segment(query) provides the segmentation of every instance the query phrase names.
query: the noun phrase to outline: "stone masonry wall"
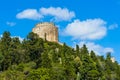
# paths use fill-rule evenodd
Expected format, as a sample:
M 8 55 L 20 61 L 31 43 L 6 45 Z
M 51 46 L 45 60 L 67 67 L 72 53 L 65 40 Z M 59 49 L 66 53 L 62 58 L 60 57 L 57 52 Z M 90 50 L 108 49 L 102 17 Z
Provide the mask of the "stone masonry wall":
M 36 33 L 36 35 L 37 33 L 39 37 L 47 40 L 48 41 L 54 42 L 58 42 L 58 29 L 53 23 L 43 22 L 45 23 L 40 23 L 35 26 L 35 28 L 33 28 L 32 32 Z

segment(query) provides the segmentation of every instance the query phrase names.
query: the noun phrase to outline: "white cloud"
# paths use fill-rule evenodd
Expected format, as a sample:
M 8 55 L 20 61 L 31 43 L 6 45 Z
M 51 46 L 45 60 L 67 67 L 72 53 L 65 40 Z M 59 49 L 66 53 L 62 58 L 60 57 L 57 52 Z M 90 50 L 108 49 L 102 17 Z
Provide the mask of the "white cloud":
M 0 38 L 4 36 L 2 35 L 0 35 Z
M 15 38 L 15 37 L 19 38 L 20 42 L 21 42 L 25 39 L 19 36 L 11 36 L 11 38 Z M 2 36 L 4 35 L 0 35 L 0 38 L 4 37 Z
M 69 11 L 67 8 L 63 8 L 57 7 L 58 8 L 50 7 L 48 8 L 41 8 L 40 11 L 41 14 L 46 15 L 54 16 L 54 19 L 58 21 L 62 20 L 67 21 L 68 21 L 75 17 L 75 13 L 73 11 Z
M 16 36 L 19 38 L 20 42 L 21 42 L 25 39 L 19 36 Z
M 7 25 L 12 27 L 13 26 L 17 25 L 16 24 L 15 22 L 6 22 Z
M 113 24 L 108 27 L 109 30 L 114 30 L 112 29 L 118 28 L 118 24 Z
M 114 50 L 112 48 L 108 47 L 104 47 L 98 44 L 96 44 L 92 42 L 87 42 L 83 41 L 79 43 L 79 46 L 82 47 L 84 43 L 86 45 L 90 53 L 91 49 L 92 50 L 98 55 L 100 55 L 104 54 L 108 52 L 114 53 Z
M 20 42 L 21 42 L 25 39 L 19 36 L 11 36 L 11 38 L 15 38 L 15 37 L 19 38 Z
M 66 29 L 64 31 L 65 34 L 69 36 L 71 36 L 75 39 L 90 40 L 100 39 L 104 37 L 105 36 L 107 32 L 106 23 L 104 20 L 100 19 L 88 19 L 84 21 L 81 21 L 77 19 L 78 20 L 73 20 L 75 21 L 67 25 Z
M 27 19 L 38 20 L 42 18 L 43 16 L 35 9 L 27 9 L 17 14 L 16 17 L 19 19 L 25 19 L 26 18 Z
M 56 7 L 51 7 L 47 8 L 40 8 L 38 12 L 36 9 L 27 9 L 17 14 L 16 17 L 19 19 L 27 19 L 38 20 L 44 18 L 42 17 L 52 16 L 55 21 L 68 21 L 75 17 L 75 13 L 72 11 L 70 11 L 66 8 L 62 8 L 58 7 L 54 8 Z

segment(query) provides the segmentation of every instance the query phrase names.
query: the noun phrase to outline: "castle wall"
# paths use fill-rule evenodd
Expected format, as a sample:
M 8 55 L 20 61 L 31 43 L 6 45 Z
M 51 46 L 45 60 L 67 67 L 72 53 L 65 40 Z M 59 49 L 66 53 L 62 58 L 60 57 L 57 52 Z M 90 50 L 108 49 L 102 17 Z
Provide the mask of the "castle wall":
M 37 34 L 38 34 L 39 37 L 47 40 L 48 41 L 54 42 L 58 42 L 58 29 L 53 23 L 43 22 L 45 23 L 41 23 L 37 24 L 35 28 L 34 27 L 32 31 Z

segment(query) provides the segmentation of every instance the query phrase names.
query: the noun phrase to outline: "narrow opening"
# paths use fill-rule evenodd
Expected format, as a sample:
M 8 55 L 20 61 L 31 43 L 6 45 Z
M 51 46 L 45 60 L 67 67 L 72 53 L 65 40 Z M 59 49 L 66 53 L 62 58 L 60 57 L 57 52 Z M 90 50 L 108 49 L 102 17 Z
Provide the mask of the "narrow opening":
M 46 38 L 47 34 L 45 32 L 44 37 L 44 38 L 46 42 Z

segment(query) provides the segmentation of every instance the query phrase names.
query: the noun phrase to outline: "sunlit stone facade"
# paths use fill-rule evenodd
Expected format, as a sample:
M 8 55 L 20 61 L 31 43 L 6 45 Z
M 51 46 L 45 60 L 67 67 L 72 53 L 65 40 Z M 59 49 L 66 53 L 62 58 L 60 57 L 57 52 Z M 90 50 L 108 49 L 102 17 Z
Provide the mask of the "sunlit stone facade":
M 53 42 L 58 42 L 58 28 L 52 23 L 46 22 L 42 22 L 44 23 L 40 23 L 35 26 L 35 28 L 33 28 L 32 32 L 33 32 L 37 34 L 38 34 L 39 37 L 45 39 L 43 40 L 47 39 L 45 40 Z

